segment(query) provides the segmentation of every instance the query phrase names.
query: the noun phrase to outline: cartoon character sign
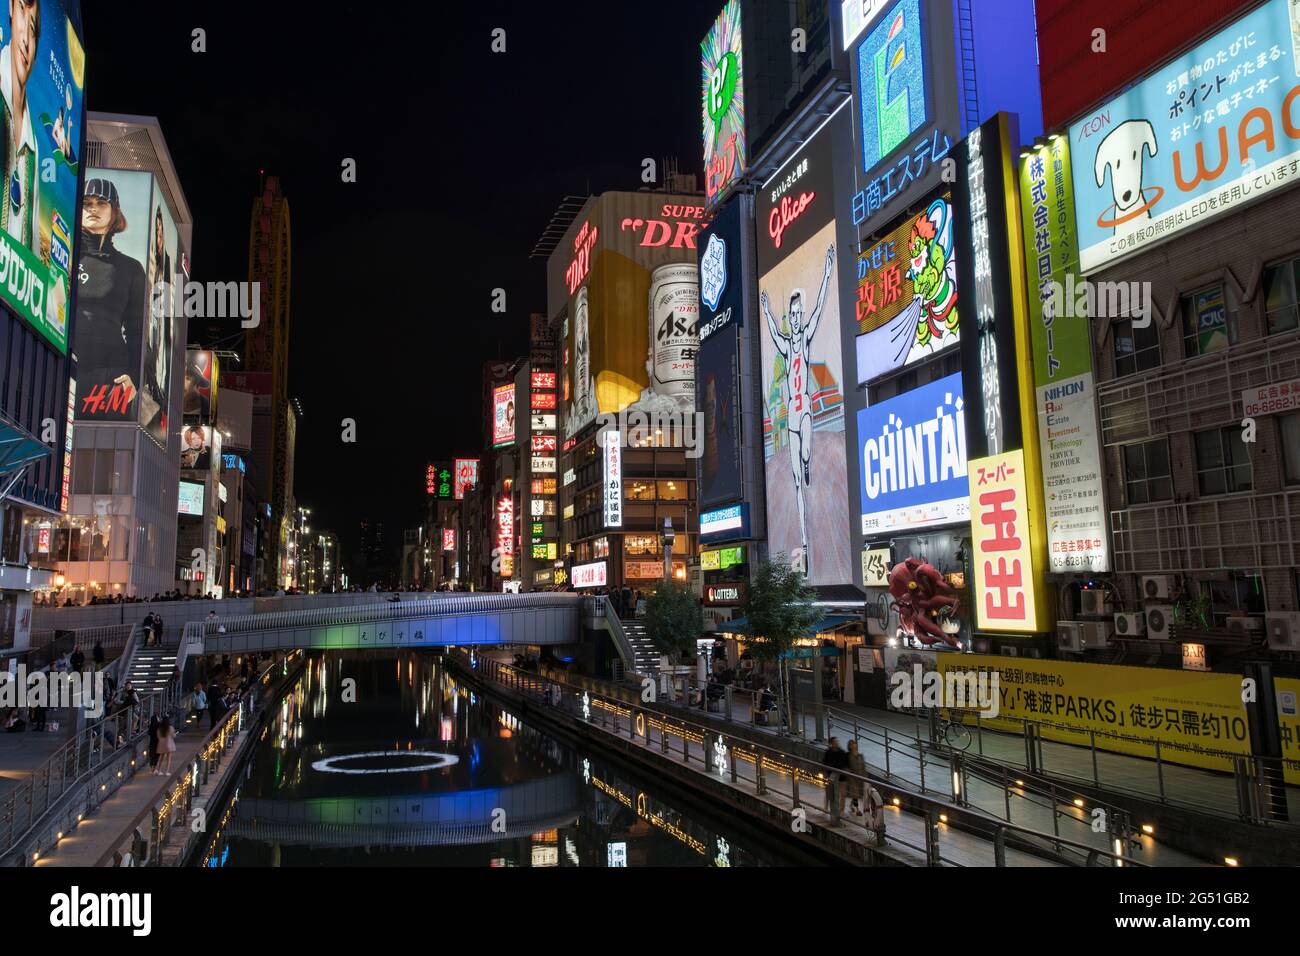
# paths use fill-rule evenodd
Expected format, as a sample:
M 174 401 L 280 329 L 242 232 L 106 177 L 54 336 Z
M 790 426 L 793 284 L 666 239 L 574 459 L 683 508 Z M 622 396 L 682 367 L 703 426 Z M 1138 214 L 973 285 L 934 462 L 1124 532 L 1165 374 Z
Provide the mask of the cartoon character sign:
M 955 649 L 959 646 L 954 637 L 943 629 L 938 620 L 940 614 L 950 618 L 957 613 L 959 603 L 956 592 L 934 566 L 915 558 L 908 558 L 890 571 L 888 588 L 893 599 L 891 609 L 897 612 L 901 629 L 928 646 L 942 642 Z
M 858 380 L 861 384 L 915 362 L 957 343 L 960 331 L 956 263 L 952 230 L 952 207 L 947 195 L 931 202 L 925 212 L 902 225 L 858 258 L 859 283 L 857 313 L 860 334 L 857 339 Z

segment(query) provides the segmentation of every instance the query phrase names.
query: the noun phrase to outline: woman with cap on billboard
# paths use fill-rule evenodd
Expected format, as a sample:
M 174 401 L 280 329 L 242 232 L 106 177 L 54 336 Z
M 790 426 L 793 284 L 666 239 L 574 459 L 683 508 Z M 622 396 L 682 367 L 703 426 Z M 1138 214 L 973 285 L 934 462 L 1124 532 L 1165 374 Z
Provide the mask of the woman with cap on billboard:
M 114 247 L 113 237 L 125 231 L 128 224 L 121 209 L 119 193 L 112 181 L 104 178 L 86 180 L 83 199 L 81 256 L 79 264 L 78 324 L 76 330 L 76 348 L 83 371 L 78 375 L 80 395 L 90 396 L 98 386 L 115 385 L 123 389 L 122 407 L 116 411 L 128 412 L 135 391 L 132 373 L 138 361 L 138 338 L 130 333 L 143 319 L 146 305 L 144 268 L 140 262 Z M 78 407 L 78 413 L 95 411 Z

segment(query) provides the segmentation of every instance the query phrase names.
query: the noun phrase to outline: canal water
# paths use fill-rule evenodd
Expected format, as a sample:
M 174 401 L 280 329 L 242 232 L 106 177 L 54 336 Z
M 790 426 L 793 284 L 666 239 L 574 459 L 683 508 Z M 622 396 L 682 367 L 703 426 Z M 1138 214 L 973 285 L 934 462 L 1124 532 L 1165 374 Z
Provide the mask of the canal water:
M 207 822 L 212 837 L 193 863 L 207 867 L 408 865 L 482 867 L 733 866 L 778 865 L 802 862 L 790 848 L 769 845 L 668 793 L 635 768 L 560 741 L 458 683 L 437 655 L 412 651 L 386 657 L 327 654 L 311 658 L 301 676 L 278 700 L 233 795 Z

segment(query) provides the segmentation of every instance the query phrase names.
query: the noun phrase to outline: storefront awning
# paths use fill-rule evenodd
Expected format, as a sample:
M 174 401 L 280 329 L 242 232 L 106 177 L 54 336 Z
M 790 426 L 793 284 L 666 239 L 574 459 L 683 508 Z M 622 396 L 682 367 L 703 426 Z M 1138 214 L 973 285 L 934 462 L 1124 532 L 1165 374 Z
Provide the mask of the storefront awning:
M 22 429 L 4 419 L 0 419 L 0 476 L 8 475 L 17 469 L 40 460 L 51 453 L 49 447 Z
M 862 623 L 862 617 L 855 615 L 829 614 L 823 617 L 819 623 L 804 633 L 804 637 L 811 638 L 844 625 Z M 718 631 L 724 633 L 745 633 L 747 626 L 747 618 L 741 617 L 718 624 Z

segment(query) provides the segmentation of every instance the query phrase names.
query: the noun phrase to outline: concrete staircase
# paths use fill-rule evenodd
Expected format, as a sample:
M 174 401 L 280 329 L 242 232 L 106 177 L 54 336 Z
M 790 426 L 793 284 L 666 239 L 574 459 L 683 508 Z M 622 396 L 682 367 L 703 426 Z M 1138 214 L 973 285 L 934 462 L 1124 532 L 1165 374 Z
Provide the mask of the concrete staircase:
M 643 675 L 653 675 L 659 672 L 661 654 L 654 646 L 647 634 L 644 623 L 638 620 L 621 620 L 622 627 L 633 650 L 636 670 Z
M 153 647 L 137 647 L 130 661 L 123 682 L 130 681 L 140 694 L 163 690 L 171 679 L 177 664 L 178 647 L 155 646 Z

